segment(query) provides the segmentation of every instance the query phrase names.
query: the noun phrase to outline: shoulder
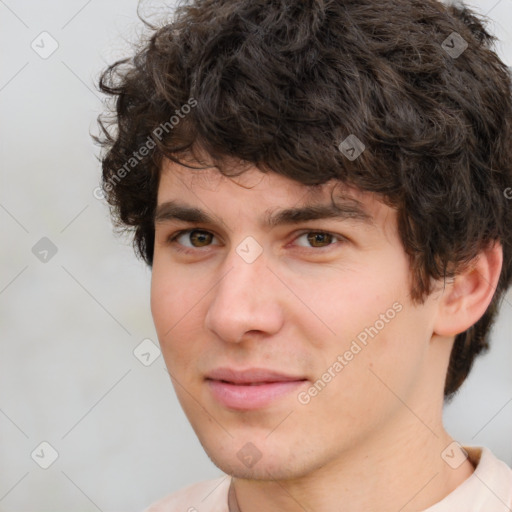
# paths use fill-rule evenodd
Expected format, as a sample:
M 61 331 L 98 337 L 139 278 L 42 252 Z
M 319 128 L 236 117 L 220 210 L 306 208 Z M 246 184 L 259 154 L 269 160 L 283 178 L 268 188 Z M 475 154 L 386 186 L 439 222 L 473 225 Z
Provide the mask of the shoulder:
M 224 475 L 216 479 L 207 480 L 195 483 L 173 493 L 161 500 L 153 504 L 143 512 L 228 512 L 228 493 L 230 482 L 230 475 Z
M 486 478 L 491 482 L 496 482 L 500 489 L 507 490 L 507 499 L 510 501 L 506 504 L 512 504 L 512 468 L 503 461 L 495 456 L 491 450 L 485 447 L 483 447 L 481 451 L 481 456 L 476 471 L 482 479 Z
M 512 469 L 504 462 L 495 456 L 491 450 L 485 447 L 463 446 L 475 469 L 472 475 L 441 501 L 422 512 L 450 512 L 454 510 L 463 510 L 469 512 L 510 512 L 512 508 Z

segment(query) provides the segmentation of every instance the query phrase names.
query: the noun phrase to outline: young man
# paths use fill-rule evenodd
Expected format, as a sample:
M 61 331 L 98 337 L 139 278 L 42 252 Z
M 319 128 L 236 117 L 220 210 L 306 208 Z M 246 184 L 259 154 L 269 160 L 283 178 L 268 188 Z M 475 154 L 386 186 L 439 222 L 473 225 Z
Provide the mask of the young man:
M 114 64 L 103 74 L 99 87 L 117 99 L 113 130 L 103 121 L 103 187 L 118 225 L 134 228 L 136 250 L 152 268 L 151 307 L 163 355 L 180 403 L 208 456 L 226 475 L 219 479 L 191 485 L 151 507 L 149 511 L 250 512 L 268 511 L 499 512 L 512 511 L 512 470 L 484 447 L 461 447 L 443 428 L 442 407 L 466 379 L 475 357 L 487 347 L 490 329 L 511 278 L 512 264 L 512 143 L 512 102 L 510 72 L 490 48 L 493 38 L 473 11 L 428 0 L 308 0 L 199 0 L 179 8 L 173 22 L 155 31 L 134 57 Z

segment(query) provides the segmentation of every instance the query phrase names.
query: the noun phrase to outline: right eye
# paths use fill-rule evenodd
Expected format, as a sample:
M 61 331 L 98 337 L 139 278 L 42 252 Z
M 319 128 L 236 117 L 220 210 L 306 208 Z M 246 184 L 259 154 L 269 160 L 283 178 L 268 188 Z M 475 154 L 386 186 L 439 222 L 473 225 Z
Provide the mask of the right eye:
M 188 253 L 189 252 L 193 252 L 193 249 L 199 249 L 203 247 L 207 247 L 208 245 L 215 236 L 209 231 L 198 229 L 190 229 L 188 230 L 181 230 L 170 235 L 167 239 L 167 243 L 176 245 L 176 250 L 182 252 Z M 181 242 L 180 238 L 188 241 L 190 245 Z M 184 249 L 178 246 L 186 247 L 188 249 Z

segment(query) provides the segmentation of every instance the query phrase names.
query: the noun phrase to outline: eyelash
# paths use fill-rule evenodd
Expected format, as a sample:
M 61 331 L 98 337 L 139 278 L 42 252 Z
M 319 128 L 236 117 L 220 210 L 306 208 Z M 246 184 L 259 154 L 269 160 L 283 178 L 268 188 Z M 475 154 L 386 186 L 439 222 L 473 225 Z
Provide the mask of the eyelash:
M 182 230 L 175 232 L 168 236 L 166 240 L 167 244 L 171 244 L 176 245 L 176 251 L 188 254 L 202 252 L 203 249 L 206 249 L 210 246 L 206 246 L 202 248 L 185 248 L 175 240 L 182 235 L 193 232 L 207 233 L 216 236 L 215 234 L 207 230 L 196 228 L 191 228 L 193 229 Z M 294 240 L 306 234 L 320 234 L 332 236 L 334 239 L 338 239 L 339 242 L 343 243 L 349 241 L 344 236 L 326 231 L 314 230 L 305 230 L 299 233 L 298 233 Z M 321 253 L 329 249 L 330 246 L 337 244 L 331 243 L 326 246 L 319 248 L 312 247 L 308 248 L 302 247 L 299 248 L 300 253 L 304 251 L 309 252 L 313 251 L 317 253 Z

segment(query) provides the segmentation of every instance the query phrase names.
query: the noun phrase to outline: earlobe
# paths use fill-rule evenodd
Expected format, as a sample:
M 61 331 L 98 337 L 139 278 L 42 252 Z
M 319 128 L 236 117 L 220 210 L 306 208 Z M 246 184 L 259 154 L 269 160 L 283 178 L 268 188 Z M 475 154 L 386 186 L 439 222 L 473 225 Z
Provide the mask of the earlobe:
M 454 336 L 465 331 L 479 320 L 484 314 L 492 299 L 497 286 L 502 267 L 503 255 L 502 247 L 499 242 L 495 242 L 486 249 L 480 252 L 467 268 L 459 274 L 457 274 L 443 292 L 439 300 L 437 316 L 433 331 L 440 336 Z

